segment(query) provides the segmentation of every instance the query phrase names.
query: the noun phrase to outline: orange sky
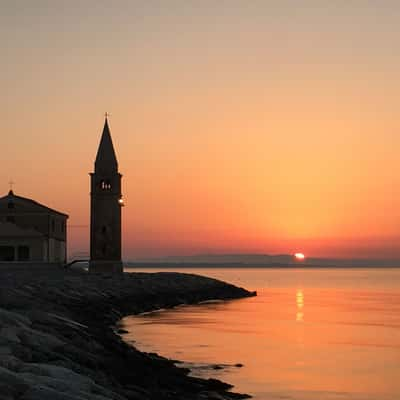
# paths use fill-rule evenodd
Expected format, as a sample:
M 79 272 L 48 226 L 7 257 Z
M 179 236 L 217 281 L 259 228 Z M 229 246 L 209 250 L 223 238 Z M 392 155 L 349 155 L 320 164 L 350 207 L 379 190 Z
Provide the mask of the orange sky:
M 0 76 L 2 121 L 0 175 L 0 187 L 6 194 L 11 177 L 18 195 L 30 197 L 69 214 L 70 255 L 88 249 L 89 179 L 102 128 L 104 111 L 111 113 L 110 126 L 120 164 L 126 206 L 123 211 L 124 253 L 126 258 L 209 252 L 255 252 L 270 253 L 302 251 L 313 256 L 357 257 L 400 257 L 400 171 L 397 152 L 400 147 L 398 107 L 400 103 L 399 56 L 398 52 L 400 7 L 397 2 L 344 2 L 298 1 L 210 2 L 179 1 L 163 2 L 118 1 L 114 3 L 90 0 L 83 2 L 13 2 L 3 6 L 0 21 L 2 63 Z

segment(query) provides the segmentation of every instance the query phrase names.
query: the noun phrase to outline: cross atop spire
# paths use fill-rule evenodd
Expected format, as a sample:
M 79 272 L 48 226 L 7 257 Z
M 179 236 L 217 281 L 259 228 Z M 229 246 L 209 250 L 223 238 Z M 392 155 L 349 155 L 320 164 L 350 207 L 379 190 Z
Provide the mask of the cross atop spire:
M 10 180 L 8 183 L 10 187 L 9 194 L 9 195 L 13 195 L 14 194 L 13 191 L 13 186 L 15 183 L 14 181 Z
M 109 114 L 105 112 L 105 121 L 103 130 L 95 162 L 95 171 L 112 172 L 118 172 L 118 164 L 114 148 L 112 141 L 109 127 L 108 122 L 108 118 Z

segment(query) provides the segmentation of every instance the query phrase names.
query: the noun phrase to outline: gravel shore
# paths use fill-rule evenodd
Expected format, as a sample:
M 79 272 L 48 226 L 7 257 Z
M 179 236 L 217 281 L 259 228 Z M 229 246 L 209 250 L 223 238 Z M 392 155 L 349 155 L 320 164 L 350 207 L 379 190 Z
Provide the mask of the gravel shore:
M 176 273 L 134 273 L 117 276 L 97 275 L 76 271 L 36 269 L 23 271 L 1 266 L 0 271 L 0 400 L 91 400 L 204 399 L 240 399 L 248 396 L 229 392 L 230 385 L 213 379 L 205 380 L 188 376 L 188 370 L 176 367 L 173 362 L 154 354 L 143 353 L 123 342 L 115 330 L 116 323 L 124 316 L 185 303 L 190 304 L 212 299 L 232 299 L 253 296 L 251 292 L 217 280 L 196 275 Z

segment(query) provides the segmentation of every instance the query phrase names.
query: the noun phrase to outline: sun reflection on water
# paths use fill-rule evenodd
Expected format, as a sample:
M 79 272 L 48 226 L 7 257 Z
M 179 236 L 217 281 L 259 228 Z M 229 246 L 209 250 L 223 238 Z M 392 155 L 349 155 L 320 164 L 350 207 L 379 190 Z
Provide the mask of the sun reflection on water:
M 303 311 L 304 305 L 304 295 L 302 290 L 301 289 L 297 289 L 296 294 L 296 303 L 297 307 L 296 318 L 296 322 L 303 322 L 304 315 Z

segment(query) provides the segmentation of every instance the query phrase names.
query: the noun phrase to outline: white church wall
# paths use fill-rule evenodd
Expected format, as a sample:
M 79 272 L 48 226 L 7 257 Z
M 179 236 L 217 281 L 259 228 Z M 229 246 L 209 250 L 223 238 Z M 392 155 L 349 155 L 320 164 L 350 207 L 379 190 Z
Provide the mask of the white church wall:
M 66 260 L 66 243 L 62 241 L 59 241 L 59 246 L 60 261 L 64 262 L 65 264 Z
M 51 238 L 49 238 L 48 243 L 48 262 L 55 262 L 55 239 Z
M 65 242 L 53 238 L 49 238 L 49 262 L 58 262 L 56 263 L 66 262 L 65 257 Z

